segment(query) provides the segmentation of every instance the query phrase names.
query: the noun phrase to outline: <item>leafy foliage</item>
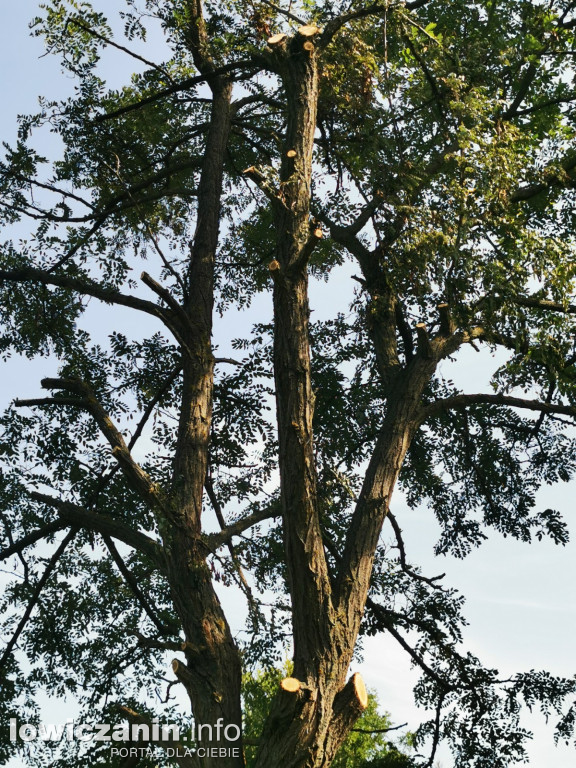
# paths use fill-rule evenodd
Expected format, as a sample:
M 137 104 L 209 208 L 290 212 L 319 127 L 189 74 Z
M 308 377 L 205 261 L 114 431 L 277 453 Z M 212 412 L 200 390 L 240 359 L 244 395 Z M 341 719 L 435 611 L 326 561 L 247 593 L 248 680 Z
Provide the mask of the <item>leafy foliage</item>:
M 42 97 L 38 114 L 19 117 L 19 138 L 0 162 L 0 220 L 8 237 L 0 247 L 0 353 L 43 359 L 60 377 L 42 382 L 53 396 L 13 402 L 0 419 L 1 554 L 15 575 L 2 596 L 2 636 L 8 644 L 0 657 L 0 729 L 11 717 L 38 722 L 37 692 L 74 697 L 85 718 L 118 717 L 117 702 L 167 720 L 182 716 L 164 672 L 167 650 L 178 654 L 187 640 L 165 556 L 172 521 L 166 511 L 181 488 L 175 475 L 187 419 L 208 422 L 203 526 L 192 538 L 203 559 L 193 576 L 244 593 L 246 620 L 241 642 L 247 736 L 261 733 L 277 675 L 250 672 L 251 666 L 277 664 L 291 642 L 289 536 L 278 521 L 284 507 L 277 469 L 284 459 L 276 427 L 278 317 L 270 324 L 271 267 L 285 232 L 277 232 L 278 211 L 296 175 L 285 181 L 285 138 L 294 120 L 274 35 L 298 38 L 299 19 L 318 26 L 317 124 L 311 161 L 310 226 L 318 235 L 306 267 L 313 283 L 353 279 L 349 306 L 333 306 L 330 318 L 311 316 L 309 328 L 314 445 L 315 502 L 332 587 L 346 581 L 346 558 L 384 437 L 411 380 L 414 404 L 398 479 L 411 507 L 425 505 L 441 524 L 436 554 L 464 557 L 493 531 L 526 542 L 548 538 L 562 547 L 569 539 L 560 511 L 538 507 L 537 490 L 574 476 L 576 395 L 575 218 L 574 3 L 503 0 L 339 4 L 308 0 L 282 8 L 266 2 L 206 2 L 199 18 L 190 0 L 129 0 L 108 19 L 95 3 L 48 0 L 31 26 L 76 82 L 74 96 L 61 102 Z M 450 743 L 458 767 L 507 766 L 524 759 L 528 734 L 519 716 L 523 705 L 555 718 L 557 739 L 573 740 L 575 681 L 531 670 L 503 681 L 464 648 L 463 597 L 409 563 L 399 524 L 391 514 L 395 550 L 379 540 L 360 634 L 389 633 L 423 672 L 414 695 L 429 714 L 414 736 L 420 757 L 409 758 L 380 735 L 372 739 L 354 732 L 331 764 L 341 767 L 430 765 L 440 738 Z M 221 166 L 220 237 L 202 302 L 215 310 L 216 348 L 201 325 L 194 260 L 208 232 L 206 190 L 217 172 L 208 150 L 219 129 L 215 115 L 223 85 L 234 87 Z M 464 392 L 455 383 L 459 349 L 474 344 L 491 372 L 488 392 Z M 217 357 L 209 415 L 194 405 L 186 415 L 190 360 L 208 361 Z M 119 47 L 135 70 L 120 89 L 106 85 L 106 55 Z M 46 131 L 58 136 L 58 157 L 45 158 L 33 145 Z M 373 699 L 356 727 L 388 727 Z M 437 355 L 422 385 L 408 377 Z M 54 764 L 66 768 L 86 756 L 63 752 Z M 18 748 L 2 733 L 0 761 Z M 142 474 L 136 475 L 116 437 L 119 433 Z M 363 518 L 375 517 L 390 498 L 385 493 Z M 241 311 L 258 312 L 257 322 L 247 330 Z M 202 337 L 206 345 L 199 355 L 186 341 Z M 26 397 L 35 395 L 36 384 L 26 381 Z

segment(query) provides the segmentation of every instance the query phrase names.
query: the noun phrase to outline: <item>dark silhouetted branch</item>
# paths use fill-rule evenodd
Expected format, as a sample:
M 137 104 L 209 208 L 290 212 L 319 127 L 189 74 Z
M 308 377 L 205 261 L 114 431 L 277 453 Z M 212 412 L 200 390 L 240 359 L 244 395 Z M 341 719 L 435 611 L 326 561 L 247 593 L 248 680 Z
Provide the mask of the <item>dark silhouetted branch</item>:
M 73 529 L 67 534 L 50 559 L 41 577 L 35 587 L 20 621 L 5 649 L 0 659 L 0 670 L 3 669 L 30 617 L 39 600 L 42 591 L 55 569 L 61 557 L 69 543 L 73 540 L 77 533 L 77 529 Z

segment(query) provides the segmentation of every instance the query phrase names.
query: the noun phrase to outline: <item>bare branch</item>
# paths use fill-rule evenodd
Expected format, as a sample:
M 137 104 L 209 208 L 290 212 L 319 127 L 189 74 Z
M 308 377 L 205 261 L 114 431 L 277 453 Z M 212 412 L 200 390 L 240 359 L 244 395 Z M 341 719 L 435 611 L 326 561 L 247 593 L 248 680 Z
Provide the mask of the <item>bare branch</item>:
M 445 577 L 445 573 L 434 577 L 425 577 L 409 568 L 406 561 L 406 553 L 402 533 L 396 518 L 389 509 L 386 517 L 392 525 L 396 539 L 400 558 L 400 562 L 402 570 L 413 579 L 421 581 L 436 589 L 442 589 L 442 587 L 435 582 Z

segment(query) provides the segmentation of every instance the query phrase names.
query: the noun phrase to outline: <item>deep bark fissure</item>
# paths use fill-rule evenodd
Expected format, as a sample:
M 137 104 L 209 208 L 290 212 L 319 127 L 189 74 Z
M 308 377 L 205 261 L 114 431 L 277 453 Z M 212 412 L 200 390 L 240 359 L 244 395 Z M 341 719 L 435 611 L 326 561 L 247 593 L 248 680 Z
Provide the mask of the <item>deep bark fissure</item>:
M 238 753 L 219 758 L 207 757 L 204 762 L 208 768 L 216 764 L 223 768 L 241 768 L 244 763 L 241 738 L 231 741 L 226 739 L 223 728 L 215 729 L 220 717 L 223 726 L 237 725 L 240 730 L 242 721 L 240 702 L 241 669 L 239 653 L 213 585 L 211 572 L 207 560 L 210 550 L 202 539 L 202 509 L 212 415 L 214 360 L 211 341 L 214 294 L 214 265 L 219 233 L 220 209 L 226 149 L 230 128 L 232 86 L 225 79 L 212 83 L 213 96 L 210 127 L 207 136 L 198 194 L 197 223 L 191 250 L 186 284 L 187 294 L 183 308 L 186 318 L 180 330 L 187 344 L 183 352 L 182 398 L 171 495 L 172 518 L 162 531 L 167 557 L 167 573 L 175 608 L 180 618 L 185 638 L 183 648 L 187 662 L 174 661 L 173 670 L 186 689 L 190 699 L 195 723 L 212 726 L 211 739 L 207 728 L 198 742 L 207 747 L 235 747 Z M 228 735 L 236 735 L 233 728 Z

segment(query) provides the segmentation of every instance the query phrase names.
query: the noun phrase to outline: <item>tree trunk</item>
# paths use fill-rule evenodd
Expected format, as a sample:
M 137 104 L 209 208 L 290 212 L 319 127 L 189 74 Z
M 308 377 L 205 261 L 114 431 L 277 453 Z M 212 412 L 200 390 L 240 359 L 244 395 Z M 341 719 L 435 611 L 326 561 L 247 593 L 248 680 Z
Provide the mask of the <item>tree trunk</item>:
M 319 520 L 313 438 L 313 399 L 310 370 L 308 282 L 307 262 L 318 236 L 310 219 L 310 189 L 318 91 L 316 52 L 310 36 L 301 32 L 292 38 L 275 39 L 272 54 L 285 86 L 288 110 L 276 211 L 277 249 L 271 272 L 274 283 L 274 360 L 279 440 L 279 453 L 284 539 L 292 608 L 294 648 L 294 677 L 281 686 L 260 740 L 257 768 L 278 764 L 288 768 L 327 768 L 366 704 L 357 675 L 345 683 L 367 597 L 375 550 L 397 476 L 418 423 L 422 392 L 437 362 L 422 354 L 402 375 L 394 363 L 396 356 L 393 301 L 388 311 L 380 313 L 388 326 L 375 332 L 383 341 L 379 362 L 384 386 L 390 390 L 386 417 L 353 519 L 338 577 L 329 575 Z
M 186 640 L 184 647 L 187 664 L 173 663 L 173 669 L 189 694 L 195 723 L 212 726 L 212 733 L 206 728 L 199 740 L 200 746 L 237 748 L 238 756 L 206 757 L 201 762 L 208 768 L 241 768 L 244 764 L 241 739 L 227 741 L 222 727 L 216 728 L 218 721 L 225 726 L 242 726 L 240 697 L 241 669 L 239 654 L 213 585 L 211 573 L 206 558 L 209 553 L 201 538 L 203 492 L 206 477 L 212 410 L 214 363 L 211 341 L 214 285 L 214 261 L 218 238 L 224 161 L 230 126 L 231 85 L 223 81 L 214 85 L 210 128 L 208 132 L 198 195 L 197 225 L 191 252 L 187 285 L 188 295 L 180 330 L 186 346 L 183 350 L 183 385 L 181 415 L 175 459 L 171 504 L 171 519 L 163 532 L 167 559 L 167 571 L 175 608 L 181 621 Z M 232 728 L 227 732 L 233 740 L 236 735 L 236 729 Z

